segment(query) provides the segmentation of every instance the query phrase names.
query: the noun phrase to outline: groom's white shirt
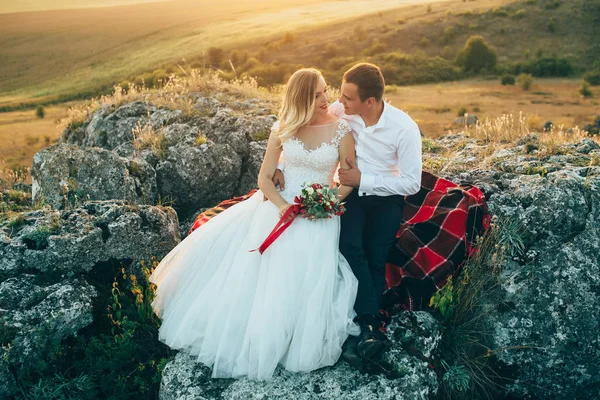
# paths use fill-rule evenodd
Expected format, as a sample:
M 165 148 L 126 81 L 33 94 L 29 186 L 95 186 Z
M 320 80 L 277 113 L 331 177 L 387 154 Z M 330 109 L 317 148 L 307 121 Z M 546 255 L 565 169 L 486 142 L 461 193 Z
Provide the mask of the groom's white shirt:
M 422 150 L 420 130 L 415 122 L 404 112 L 385 102 L 383 112 L 379 120 L 375 125 L 366 127 L 363 119 L 358 115 L 345 115 L 343 104 L 337 101 L 330 106 L 329 111 L 333 114 L 347 121 L 352 129 L 355 143 L 357 166 L 361 173 L 359 196 L 375 195 L 380 196 L 401 195 L 405 196 L 414 194 L 420 191 L 422 167 Z

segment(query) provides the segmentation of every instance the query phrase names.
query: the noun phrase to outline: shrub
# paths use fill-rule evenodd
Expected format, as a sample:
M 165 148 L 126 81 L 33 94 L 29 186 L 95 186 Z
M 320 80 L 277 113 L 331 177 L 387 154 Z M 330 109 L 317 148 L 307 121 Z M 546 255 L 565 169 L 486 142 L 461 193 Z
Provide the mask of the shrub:
M 508 16 L 508 11 L 505 9 L 501 7 L 497 7 L 492 10 L 492 15 L 502 17 Z
M 446 27 L 443 33 L 442 40 L 443 43 L 449 43 L 455 38 L 456 34 L 456 30 L 451 26 L 447 27 Z
M 330 59 L 337 56 L 340 50 L 339 46 L 334 43 L 328 43 L 323 54 L 326 58 Z
M 458 108 L 457 112 L 457 116 L 459 117 L 463 117 L 468 111 L 466 107 L 464 106 L 462 106 Z
M 43 119 L 45 115 L 45 111 L 43 106 L 42 105 L 38 105 L 36 109 L 35 114 L 37 118 Z
M 559 0 L 553 0 L 547 3 L 546 2 L 545 8 L 550 10 L 555 9 L 556 9 L 561 6 L 561 1 Z
M 528 91 L 530 90 L 533 84 L 533 78 L 531 74 L 527 74 L 521 73 L 517 78 L 517 82 L 518 84 L 523 90 Z
M 412 54 L 410 55 L 397 52 L 381 54 L 376 56 L 374 62 L 379 65 L 385 72 L 386 83 L 397 85 L 406 85 L 456 80 L 461 78 L 461 70 L 450 62 L 441 57 L 428 57 L 422 53 Z
M 233 50 L 230 54 L 229 59 L 233 65 L 237 68 L 237 66 L 242 64 L 246 62 L 248 59 L 248 53 L 246 52 L 241 52 L 238 50 Z
M 593 96 L 593 92 L 590 90 L 590 86 L 588 82 L 584 81 L 582 81 L 579 91 L 580 95 L 585 98 L 588 98 Z
M 349 65 L 355 61 L 353 57 L 335 57 L 331 59 L 330 59 L 327 64 L 327 70 L 332 71 L 337 71 L 341 69 L 342 69 L 346 70 Z
M 284 37 L 283 39 L 283 43 L 286 44 L 292 43 L 295 41 L 295 37 L 291 32 L 287 32 Z
M 598 68 L 588 72 L 585 74 L 583 79 L 591 85 L 594 86 L 600 85 L 600 68 Z
M 442 56 L 443 58 L 448 60 L 454 58 L 454 55 L 450 47 L 449 46 L 445 46 L 442 52 Z
M 249 76 L 255 78 L 259 85 L 265 87 L 269 87 L 277 84 L 281 84 L 285 83 L 290 74 L 291 69 L 292 71 L 296 67 L 286 64 L 261 64 L 251 69 L 245 73 Z
M 566 77 L 571 75 L 574 73 L 575 69 L 571 61 L 565 58 L 560 58 L 556 56 L 546 57 L 542 57 L 538 56 L 537 59 L 523 63 L 517 63 L 512 66 L 512 74 L 527 73 L 537 77 Z
M 356 26 L 354 30 L 354 36 L 356 40 L 361 41 L 365 39 L 366 37 L 366 33 L 365 29 L 362 26 L 358 25 L 360 26 Z
M 492 70 L 496 67 L 497 56 L 495 50 L 489 45 L 485 41 L 482 36 L 471 36 L 457 55 L 455 62 L 460 67 L 467 73 L 477 73 L 486 70 Z
M 527 13 L 525 9 L 520 9 L 516 11 L 516 12 L 513 16 L 513 18 L 517 19 L 521 19 L 525 17 L 526 17 Z
M 504 85 L 514 85 L 515 83 L 515 77 L 512 75 L 503 75 L 501 78 L 501 84 Z
M 430 44 L 430 40 L 426 37 L 422 37 L 419 42 L 419 46 L 422 47 L 428 47 Z
M 367 56 L 372 56 L 376 54 L 385 52 L 387 50 L 387 46 L 383 43 L 381 43 L 378 39 L 374 39 L 371 46 L 369 48 L 365 49 L 363 53 Z
M 207 56 L 207 64 L 216 68 L 220 68 L 224 60 L 224 53 L 222 49 L 216 47 L 212 47 L 208 49 Z
M 25 142 L 26 142 L 28 146 L 32 146 L 36 144 L 40 141 L 40 138 L 37 136 L 32 136 L 28 134 L 26 134 L 25 137 Z
M 548 21 L 547 26 L 547 30 L 552 33 L 556 32 L 556 22 L 555 18 L 550 18 Z

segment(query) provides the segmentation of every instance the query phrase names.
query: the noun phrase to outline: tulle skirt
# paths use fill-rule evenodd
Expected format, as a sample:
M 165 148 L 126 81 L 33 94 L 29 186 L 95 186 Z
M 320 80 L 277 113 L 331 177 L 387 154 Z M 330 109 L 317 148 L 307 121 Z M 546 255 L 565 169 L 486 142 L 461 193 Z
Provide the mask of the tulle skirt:
M 263 193 L 259 191 L 250 198 L 224 211 L 193 232 L 166 256 L 149 279 L 158 286 L 152 306 L 162 320 L 158 338 L 172 348 L 187 351 L 212 368 L 212 377 L 247 377 L 260 380 L 270 378 L 278 364 L 291 371 L 310 371 L 335 364 L 341 353 L 341 346 L 349 334 L 357 335 L 360 329 L 353 321 L 355 314 L 353 310 L 358 284 L 347 262 L 338 250 L 340 226 L 339 217 L 314 221 L 299 218 L 262 254 L 248 251 L 258 248 L 279 220 L 278 209 L 269 201 L 263 201 Z

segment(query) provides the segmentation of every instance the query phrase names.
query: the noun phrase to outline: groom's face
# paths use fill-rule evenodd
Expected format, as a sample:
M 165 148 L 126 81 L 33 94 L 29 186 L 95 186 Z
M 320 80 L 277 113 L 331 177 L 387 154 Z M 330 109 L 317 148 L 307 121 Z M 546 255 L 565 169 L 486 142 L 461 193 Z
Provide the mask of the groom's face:
M 359 95 L 358 87 L 356 84 L 345 82 L 343 82 L 341 88 L 341 95 L 339 99 L 340 103 L 344 104 L 344 110 L 345 114 L 350 115 L 359 115 L 365 106 L 363 102 L 361 102 Z

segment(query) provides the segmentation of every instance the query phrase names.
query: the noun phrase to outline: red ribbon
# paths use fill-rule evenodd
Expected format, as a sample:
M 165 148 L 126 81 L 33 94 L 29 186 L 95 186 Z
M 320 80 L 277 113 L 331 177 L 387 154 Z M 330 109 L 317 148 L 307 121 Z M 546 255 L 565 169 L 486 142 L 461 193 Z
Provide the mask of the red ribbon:
M 250 250 L 250 252 L 259 251 L 261 256 L 267 248 L 289 227 L 296 217 L 301 211 L 302 206 L 299 204 L 292 204 L 285 212 L 279 221 L 258 249 Z M 296 215 L 288 221 L 286 221 L 292 214 Z

